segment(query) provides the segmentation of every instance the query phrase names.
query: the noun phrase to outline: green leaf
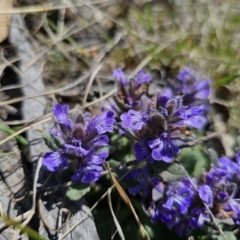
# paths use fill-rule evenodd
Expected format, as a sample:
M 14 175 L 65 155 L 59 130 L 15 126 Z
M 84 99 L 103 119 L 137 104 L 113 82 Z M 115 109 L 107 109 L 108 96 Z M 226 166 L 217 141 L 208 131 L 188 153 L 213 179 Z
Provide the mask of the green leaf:
M 179 162 L 184 166 L 188 173 L 192 176 L 198 176 L 201 172 L 202 170 L 207 168 L 208 166 L 208 161 L 199 146 L 193 146 L 195 147 L 182 149 L 182 150 L 181 154 L 179 158 Z
M 207 162 L 206 158 L 204 156 L 200 150 L 200 148 L 197 153 L 197 158 L 196 165 L 194 167 L 193 176 L 198 176 L 202 170 L 206 168 Z
M 66 195 L 67 195 L 67 197 L 71 200 L 76 201 L 82 198 L 84 195 L 90 191 L 90 186 L 87 184 L 80 183 L 69 187 L 68 187 Z
M 109 162 L 110 167 L 114 168 L 118 167 L 121 163 L 115 160 L 111 159 L 107 162 Z
M 215 82 L 216 87 L 217 86 L 221 86 L 225 84 L 229 83 L 235 79 L 239 77 L 240 77 L 240 75 L 232 75 L 234 76 L 230 76 L 224 77 L 216 81 Z
M 178 163 L 174 163 L 172 164 L 166 169 L 160 173 L 160 175 L 163 179 L 164 181 L 171 182 L 176 181 L 180 179 L 181 179 L 186 176 L 185 172 L 182 168 Z
M 15 133 L 16 132 L 7 126 L 3 124 L 0 124 L 0 130 L 9 135 L 11 135 Z M 14 137 L 16 138 L 15 139 L 20 143 L 26 146 L 29 144 L 27 140 L 23 137 L 19 135 L 18 135 Z
M 53 137 L 48 133 L 40 130 L 36 130 L 39 131 L 42 135 L 43 139 L 45 143 L 51 150 L 55 151 L 59 149 L 60 147 L 61 149 L 61 144 L 59 140 Z
M 213 235 L 212 238 L 214 240 L 237 240 L 237 239 L 233 232 L 231 231 L 224 231 L 223 233 L 225 234 L 223 235 L 218 234 L 220 235 Z

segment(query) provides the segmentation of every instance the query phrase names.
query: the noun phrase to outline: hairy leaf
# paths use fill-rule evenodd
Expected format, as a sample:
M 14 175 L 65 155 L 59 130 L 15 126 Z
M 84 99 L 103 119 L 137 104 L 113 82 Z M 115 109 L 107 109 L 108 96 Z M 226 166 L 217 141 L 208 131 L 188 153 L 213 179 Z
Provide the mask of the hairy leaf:
M 90 191 L 90 186 L 86 184 L 77 184 L 73 186 L 71 186 L 69 187 L 66 194 L 69 199 L 75 201 L 76 201 L 80 199 L 87 193 Z
M 224 231 L 223 233 L 225 234 L 223 235 L 218 234 L 220 235 L 213 235 L 212 238 L 214 240 L 237 240 L 237 239 L 233 232 L 231 231 Z
M 42 136 L 45 143 L 50 149 L 54 151 L 59 149 L 61 146 L 60 141 L 57 139 L 53 137 L 48 133 L 43 131 L 41 131 Z
M 160 175 L 163 179 L 163 180 L 167 182 L 171 182 L 176 181 L 186 176 L 185 172 L 184 171 L 180 165 L 176 163 L 171 164 L 167 169 L 166 169 L 160 173 Z

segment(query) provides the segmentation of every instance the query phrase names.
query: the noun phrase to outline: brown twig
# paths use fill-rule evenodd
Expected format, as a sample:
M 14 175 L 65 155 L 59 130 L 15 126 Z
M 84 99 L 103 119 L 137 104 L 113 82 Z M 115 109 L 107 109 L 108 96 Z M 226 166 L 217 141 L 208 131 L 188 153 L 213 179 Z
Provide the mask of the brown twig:
M 181 148 L 190 147 L 194 146 L 203 142 L 205 142 L 215 138 L 217 138 L 221 139 L 221 135 L 219 133 L 213 132 L 215 133 L 212 133 L 208 135 L 195 140 L 189 142 L 185 142 L 185 144 L 181 146 Z

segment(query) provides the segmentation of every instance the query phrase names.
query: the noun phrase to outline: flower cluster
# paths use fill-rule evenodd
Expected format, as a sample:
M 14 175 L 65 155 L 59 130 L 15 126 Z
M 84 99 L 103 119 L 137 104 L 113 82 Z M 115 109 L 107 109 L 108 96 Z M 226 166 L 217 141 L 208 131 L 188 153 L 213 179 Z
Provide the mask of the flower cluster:
M 139 110 L 141 106 L 140 104 L 140 100 L 141 96 L 145 93 L 147 88 L 147 84 L 151 81 L 151 76 L 146 73 L 142 70 L 137 73 L 135 77 L 130 79 L 125 76 L 124 72 L 120 69 L 115 69 L 113 72 L 113 77 L 118 80 L 118 93 L 117 97 L 114 98 L 114 101 L 105 103 L 102 109 L 110 109 L 114 110 L 116 114 L 120 115 L 121 113 L 126 111 L 130 109 Z
M 194 136 L 192 132 L 186 130 L 186 127 L 193 127 L 198 129 L 202 129 L 206 125 L 207 121 L 206 115 L 208 108 L 205 102 L 200 100 L 203 98 L 207 98 L 209 94 L 209 80 L 202 81 L 195 78 L 189 70 L 185 70 L 177 76 L 181 84 L 181 95 L 174 95 L 174 92 L 179 92 L 180 87 L 179 86 L 175 89 L 170 89 L 168 88 L 158 94 L 155 99 L 149 99 L 146 95 L 141 96 L 139 103 L 140 110 L 131 109 L 121 115 L 122 127 L 133 131 L 139 140 L 134 147 L 135 153 L 137 160 L 143 160 L 145 159 L 149 162 L 162 160 L 166 162 L 172 162 L 175 156 L 180 153 L 179 147 L 184 139 L 189 136 Z M 189 81 L 193 79 L 195 81 Z
M 96 181 L 100 178 L 102 169 L 101 163 L 102 164 L 108 156 L 109 152 L 108 144 L 109 140 L 107 135 L 105 133 L 113 131 L 113 125 L 115 122 L 113 111 L 106 111 L 97 116 L 90 118 L 89 114 L 79 114 L 73 118 L 69 116 L 69 107 L 65 105 L 56 104 L 53 110 L 56 120 L 59 125 L 59 129 L 52 129 L 50 133 L 54 137 L 62 139 L 63 143 L 61 148 L 55 151 L 46 153 L 43 158 L 43 165 L 50 171 L 55 171 L 60 168 L 71 166 L 73 169 L 74 173 L 72 177 L 72 181 L 78 181 L 88 183 Z
M 153 98 L 149 98 L 145 93 L 151 77 L 143 71 L 139 71 L 134 79 L 128 79 L 121 69 L 114 70 L 113 75 L 119 82 L 119 91 L 113 102 L 103 107 L 108 110 L 92 118 L 88 113 L 79 113 L 74 116 L 69 116 L 69 106 L 56 104 L 53 111 L 59 127 L 52 129 L 50 133 L 52 137 L 60 139 L 61 145 L 51 152 L 47 152 L 43 158 L 43 164 L 50 172 L 67 167 L 72 171 L 72 181 L 77 182 L 90 183 L 98 180 L 103 170 L 102 164 L 109 155 L 109 139 L 106 133 L 113 132 L 113 126 L 116 121 L 114 117 L 115 113 L 122 121 L 118 124 L 121 134 L 125 132 L 127 136 L 131 136 L 135 140 L 134 147 L 135 157 L 143 167 L 129 173 L 127 179 L 139 182 L 136 186 L 130 188 L 129 193 L 135 196 L 140 193 L 144 208 L 151 218 L 153 222 L 160 221 L 164 223 L 171 229 L 175 229 L 179 236 L 189 236 L 191 231 L 202 227 L 211 221 L 212 214 L 220 221 L 224 219 L 231 219 L 233 223 L 240 225 L 240 205 L 237 199 L 240 194 L 238 186 L 240 182 L 240 151 L 237 155 L 238 164 L 225 157 L 219 159 L 218 164 L 209 171 L 195 178 L 191 179 L 186 177 L 176 181 L 179 177 L 168 181 L 164 176 L 163 172 L 173 164 L 178 165 L 174 161 L 183 146 L 187 146 L 186 141 L 195 139 L 195 134 L 186 128 L 203 129 L 207 122 L 208 105 L 207 100 L 210 93 L 210 81 L 199 79 L 191 70 L 186 68 L 177 77 L 175 86 L 167 87 Z
M 146 209 L 154 222 L 159 220 L 166 224 L 171 230 L 173 227 L 179 236 L 189 236 L 192 230 L 201 228 L 206 224 L 212 221 L 211 212 L 218 222 L 224 221 L 228 221 L 228 223 L 240 225 L 240 202 L 239 198 L 240 190 L 239 183 L 240 165 L 240 152 L 238 152 L 236 157 L 237 163 L 234 162 L 226 157 L 220 158 L 216 166 L 211 168 L 209 172 L 203 173 L 199 176 L 192 179 L 188 178 L 184 178 L 180 181 L 168 183 L 161 181 L 161 179 L 154 178 L 150 178 L 149 166 L 137 170 L 131 173 L 133 179 L 137 180 L 140 183 L 135 187 L 129 189 L 130 194 L 135 196 L 139 191 Z M 141 175 L 141 177 L 139 173 L 145 173 Z

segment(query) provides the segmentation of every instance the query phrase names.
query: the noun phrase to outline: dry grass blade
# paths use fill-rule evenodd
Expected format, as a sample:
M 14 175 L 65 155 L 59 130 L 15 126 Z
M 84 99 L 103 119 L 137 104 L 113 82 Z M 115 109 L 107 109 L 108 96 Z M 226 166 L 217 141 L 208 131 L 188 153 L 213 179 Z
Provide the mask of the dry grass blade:
M 99 72 L 103 65 L 101 64 L 99 64 L 94 71 L 91 76 L 89 80 L 88 84 L 86 88 L 85 94 L 83 100 L 83 107 L 84 109 L 87 100 L 88 94 L 92 86 L 92 84 L 98 72 Z
M 35 213 L 36 209 L 36 204 L 37 192 L 36 187 L 37 189 L 37 181 L 39 176 L 39 172 L 42 165 L 42 155 L 38 160 L 38 161 L 34 178 L 33 187 L 32 205 L 32 208 L 28 211 L 29 215 L 22 224 L 20 228 L 16 229 L 15 235 L 13 236 L 13 240 L 15 240 L 19 239 L 19 234 L 22 228 L 24 228 L 30 221 Z
M 74 8 L 83 6 L 83 4 L 63 4 L 61 3 L 54 6 L 53 7 L 52 3 L 48 3 L 50 4 L 44 4 L 34 5 L 23 7 L 21 7 L 9 9 L 6 11 L 3 10 L 5 9 L 0 8 L 0 14 L 5 15 L 3 14 L 8 14 L 25 13 L 29 13 L 46 12 L 56 10 L 64 9 L 69 8 Z M 91 5 L 99 4 L 100 3 L 109 2 L 109 0 L 107 1 L 101 0 L 99 1 L 91 2 Z M 3 1 L 9 2 L 11 0 L 1 0 L 0 2 Z
M 111 189 L 109 189 L 108 194 L 108 202 L 111 213 L 113 217 L 114 222 L 116 227 L 121 239 L 124 240 L 125 240 L 125 238 L 121 227 L 116 217 L 112 207 L 111 196 Z
M 61 218 L 60 216 L 59 221 L 58 227 L 59 226 L 58 228 L 52 227 L 48 221 L 46 219 L 42 213 L 43 211 L 42 207 L 43 203 L 41 199 L 39 197 L 38 202 L 38 206 L 40 218 L 47 229 L 52 231 L 55 232 L 59 232 L 66 226 L 66 222 L 70 219 L 71 215 L 70 211 L 68 209 L 62 208 L 60 210 L 60 214 Z M 61 220 L 62 214 L 64 211 L 67 215 L 67 217 L 64 223 L 63 224 Z
M 3 102 L 0 103 L 0 107 L 1 106 L 14 103 L 23 101 L 27 99 L 34 98 L 42 96 L 50 95 L 53 94 L 73 88 L 77 86 L 82 82 L 86 80 L 90 75 L 92 73 L 88 73 L 85 75 L 81 76 L 75 81 L 67 85 L 57 89 L 50 91 L 39 94 L 33 96 L 29 96 L 18 98 Z
M 123 29 L 124 29 L 129 33 L 136 36 L 141 39 L 145 40 L 151 43 L 153 43 L 159 45 L 159 43 L 153 39 L 143 36 L 138 33 L 134 31 L 130 28 L 125 27 L 123 24 L 118 21 L 115 20 L 114 17 L 113 17 L 97 8 L 90 4 L 80 0 L 77 1 L 83 4 L 81 5 L 83 5 L 94 11 L 96 13 L 98 13 L 104 17 L 117 25 Z
M 124 201 L 130 209 L 132 212 L 138 224 L 141 231 L 141 232 L 143 239 L 149 239 L 145 229 L 140 220 L 138 216 L 135 211 L 135 210 L 130 201 L 130 200 L 125 192 L 112 173 L 110 167 L 108 163 L 105 163 L 105 165 L 108 170 L 112 180 L 117 190 Z

